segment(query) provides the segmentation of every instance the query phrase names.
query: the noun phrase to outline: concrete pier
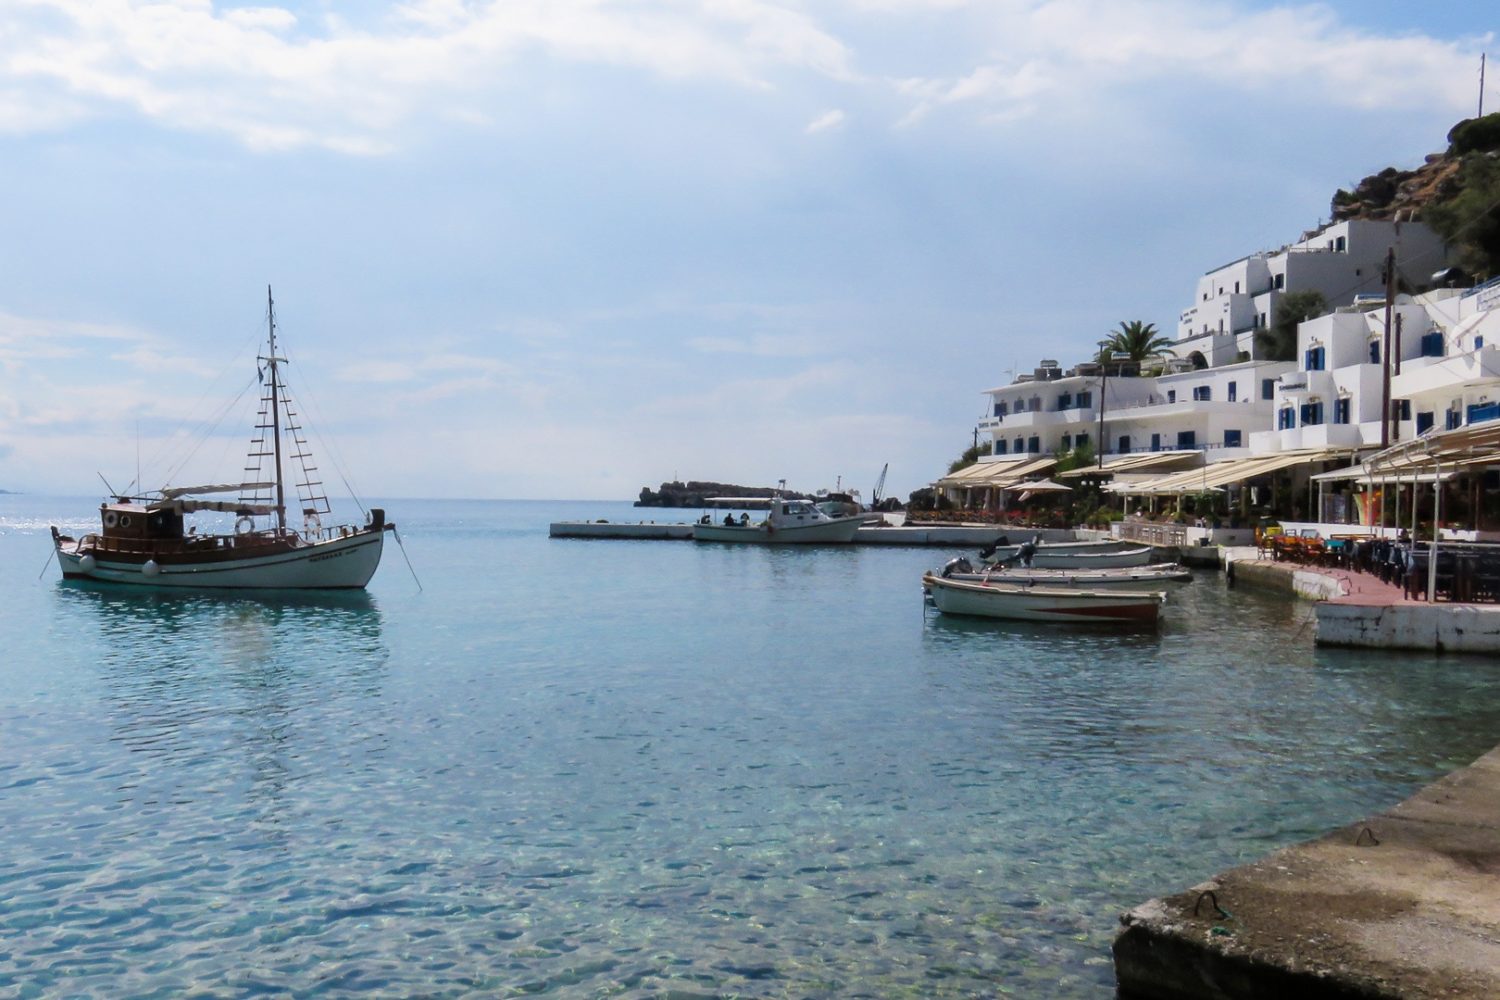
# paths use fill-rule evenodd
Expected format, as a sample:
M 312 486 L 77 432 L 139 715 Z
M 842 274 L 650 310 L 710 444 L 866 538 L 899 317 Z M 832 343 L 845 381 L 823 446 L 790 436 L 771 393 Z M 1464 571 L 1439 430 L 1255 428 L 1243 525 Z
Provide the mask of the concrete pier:
M 1040 536 L 1044 542 L 1075 541 L 1074 532 L 1069 529 L 1024 528 L 1019 529 L 990 525 L 908 525 L 859 527 L 853 540 L 855 545 L 978 547 L 992 543 L 1002 535 L 1016 543 Z M 549 527 L 549 537 L 562 538 L 661 540 L 692 540 L 692 523 L 610 522 L 601 520 L 554 522 Z
M 1402 649 L 1439 652 L 1500 654 L 1500 606 L 1410 600 L 1399 586 L 1382 582 L 1369 574 L 1260 559 L 1253 548 L 1225 550 L 1225 569 L 1235 582 L 1279 590 L 1314 601 L 1315 641 L 1321 645 L 1357 648 Z
M 1123 915 L 1113 951 L 1120 996 L 1131 1000 L 1247 1000 L 1264 997 L 1415 1000 L 1500 998 L 1500 753 L 1499 749 L 1428 787 L 1395 808 L 1224 874 L 1177 894 L 1149 901 Z

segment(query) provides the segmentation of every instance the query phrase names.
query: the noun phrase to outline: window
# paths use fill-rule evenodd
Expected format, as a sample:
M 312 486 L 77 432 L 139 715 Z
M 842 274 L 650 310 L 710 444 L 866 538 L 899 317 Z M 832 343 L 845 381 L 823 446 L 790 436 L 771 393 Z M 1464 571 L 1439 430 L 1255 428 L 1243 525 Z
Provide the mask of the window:
M 1334 242 L 1334 250 L 1337 252 L 1346 252 L 1346 236 L 1338 236 Z
M 1272 378 L 1262 379 L 1261 392 L 1261 400 L 1271 400 L 1274 398 L 1275 384 L 1275 379 Z
M 1295 415 L 1294 409 L 1290 406 L 1285 406 L 1278 410 L 1277 430 L 1285 430 L 1293 428 L 1295 425 L 1294 421 Z
M 1227 399 L 1229 402 L 1233 402 L 1237 401 L 1237 382 L 1232 381 L 1227 384 Z
M 1304 369 L 1308 371 L 1320 371 L 1324 370 L 1326 353 L 1324 347 L 1320 346 L 1308 349 L 1305 353 Z
M 1445 428 L 1449 430 L 1456 429 L 1461 425 L 1462 417 L 1462 411 L 1458 409 L 1451 409 L 1446 412 L 1446 419 Z
M 1474 342 L 1474 349 L 1478 350 L 1484 347 L 1484 337 L 1480 335 L 1475 337 Z
M 1377 339 L 1371 339 L 1369 343 L 1369 363 L 1373 364 L 1377 364 L 1381 363 L 1381 342 Z
M 1007 444 L 1004 440 L 998 439 L 994 443 L 994 454 L 1001 455 L 1007 454 Z
M 1242 431 L 1233 429 L 1226 429 L 1224 432 L 1224 446 L 1228 448 L 1242 447 Z
M 1273 282 L 1273 289 L 1285 289 L 1285 274 L 1275 274 Z
M 1012 451 L 1016 454 L 1023 454 L 1025 450 L 1025 443 L 1023 438 L 1017 436 L 1014 440 Z
M 1324 423 L 1324 408 L 1321 400 L 1313 400 L 1301 405 L 1300 422 L 1302 426 L 1316 426 Z
M 1416 433 L 1420 435 L 1431 429 L 1435 421 L 1433 412 L 1418 412 L 1416 415 Z
M 1073 397 L 1071 393 L 1062 393 L 1057 398 L 1057 409 L 1060 411 L 1072 408 L 1073 402 Z
M 1167 403 L 1176 403 L 1176 389 L 1167 390 Z
M 1241 288 L 1241 284 L 1238 280 L 1234 284 L 1234 293 L 1239 295 Z
M 1060 450 L 1065 451 L 1071 450 L 1072 446 L 1072 440 L 1071 435 L 1065 434 L 1061 436 L 1060 446 Z
M 1076 397 L 1076 404 L 1077 408 L 1082 409 L 1090 408 L 1092 406 L 1091 391 L 1080 391 Z
M 1468 423 L 1473 424 L 1500 418 L 1500 402 L 1487 402 L 1468 406 Z
M 1121 435 L 1118 440 L 1118 445 L 1117 450 L 1119 453 L 1126 454 L 1130 452 L 1130 446 L 1131 440 L 1128 435 Z
M 1033 436 L 1027 440 L 1027 449 L 1028 453 L 1040 453 L 1040 446 L 1039 437 Z
M 1153 433 L 1151 436 L 1151 443 L 1150 450 L 1153 452 L 1157 452 L 1161 450 L 1161 437 L 1159 433 Z
M 1086 433 L 1079 433 L 1075 439 L 1075 447 L 1082 448 L 1089 444 L 1089 435 Z
M 1421 357 L 1443 357 L 1443 334 L 1439 331 L 1434 331 L 1425 335 L 1421 339 Z
M 1182 431 L 1177 434 L 1177 441 L 1176 446 L 1177 450 L 1192 450 L 1196 448 L 1196 436 L 1194 431 Z
M 1350 421 L 1350 401 L 1349 397 L 1341 397 L 1334 402 L 1333 423 L 1338 424 L 1348 424 Z
M 1398 411 L 1400 420 L 1411 420 L 1412 416 L 1411 403 L 1409 399 L 1403 399 L 1399 401 L 1399 409 Z
M 1015 401 L 1014 410 L 1017 413 L 1025 412 L 1025 399 L 1019 399 Z
M 1211 386 L 1197 386 L 1193 388 L 1193 399 L 1196 401 L 1211 401 Z
M 994 416 L 998 418 L 1006 416 L 1007 408 L 1005 403 L 1001 402 L 997 402 L 994 406 Z

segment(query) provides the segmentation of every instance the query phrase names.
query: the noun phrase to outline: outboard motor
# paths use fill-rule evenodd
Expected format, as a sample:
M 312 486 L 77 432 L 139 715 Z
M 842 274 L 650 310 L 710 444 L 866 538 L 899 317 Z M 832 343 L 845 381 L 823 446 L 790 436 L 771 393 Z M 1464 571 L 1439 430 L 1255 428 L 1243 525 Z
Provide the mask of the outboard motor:
M 1010 543 L 1007 535 L 1000 535 L 991 543 L 979 549 L 978 555 L 984 559 L 989 559 L 996 552 L 999 547 L 1009 546 Z
M 960 556 L 950 560 L 945 564 L 941 572 L 942 578 L 949 578 L 954 573 L 970 573 L 973 569 L 972 564 L 964 557 Z

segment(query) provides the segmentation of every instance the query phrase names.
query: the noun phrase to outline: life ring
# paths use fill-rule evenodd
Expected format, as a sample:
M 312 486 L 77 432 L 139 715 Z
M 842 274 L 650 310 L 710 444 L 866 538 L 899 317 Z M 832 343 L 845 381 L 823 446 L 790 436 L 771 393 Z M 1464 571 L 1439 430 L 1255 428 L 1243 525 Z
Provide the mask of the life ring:
M 106 511 L 103 515 L 102 521 L 105 528 L 110 529 L 116 527 L 119 521 L 118 514 L 114 511 Z
M 322 530 L 320 517 L 315 513 L 304 516 L 304 535 L 311 538 L 320 535 Z
M 245 535 L 250 533 L 253 529 L 254 524 L 252 518 L 248 516 L 242 516 L 236 521 L 235 528 L 236 535 Z
M 122 514 L 119 518 L 119 525 L 122 529 L 130 527 L 132 520 L 131 516 L 127 514 Z

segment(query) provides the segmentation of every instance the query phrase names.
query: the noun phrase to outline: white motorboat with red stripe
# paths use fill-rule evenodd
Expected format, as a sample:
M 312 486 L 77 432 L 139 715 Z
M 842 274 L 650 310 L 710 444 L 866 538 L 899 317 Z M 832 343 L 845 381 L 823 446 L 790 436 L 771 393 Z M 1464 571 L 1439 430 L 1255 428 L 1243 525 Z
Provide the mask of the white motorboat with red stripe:
M 1037 622 L 1157 624 L 1166 596 L 1162 591 L 1082 590 L 1056 587 L 958 581 L 927 573 L 922 582 L 938 610 L 946 614 Z
M 163 489 L 143 496 L 119 495 L 100 505 L 101 530 L 76 539 L 52 528 L 55 551 L 64 578 L 156 588 L 278 589 L 355 589 L 365 587 L 379 565 L 385 532 L 394 529 L 381 508 L 371 508 L 363 525 L 324 526 L 320 520 L 331 511 L 280 368 L 287 361 L 277 353 L 274 305 L 268 287 L 268 353 L 260 357 L 263 394 L 245 470 L 246 482 Z M 284 459 L 298 463 L 295 487 L 303 520 L 300 530 L 288 526 Z M 186 517 L 201 513 L 233 516 L 232 531 L 199 531 L 197 525 L 186 526 Z M 223 494 L 238 494 L 235 499 L 210 499 Z

